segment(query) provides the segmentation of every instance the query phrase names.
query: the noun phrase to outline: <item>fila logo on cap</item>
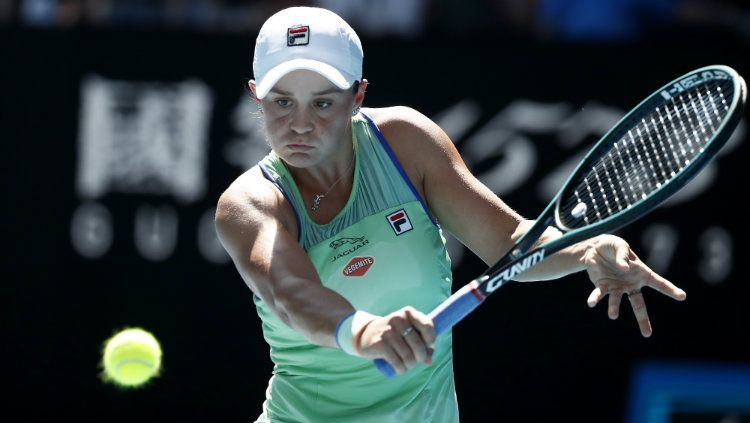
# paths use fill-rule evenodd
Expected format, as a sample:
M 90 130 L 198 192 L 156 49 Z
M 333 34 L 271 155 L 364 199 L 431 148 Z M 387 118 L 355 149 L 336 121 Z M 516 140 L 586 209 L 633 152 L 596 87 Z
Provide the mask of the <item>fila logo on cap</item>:
M 300 46 L 309 44 L 309 26 L 297 26 L 288 28 L 287 37 L 287 46 Z
M 402 209 L 387 216 L 387 220 L 396 234 L 396 235 L 400 235 L 413 229 L 413 227 L 404 209 Z

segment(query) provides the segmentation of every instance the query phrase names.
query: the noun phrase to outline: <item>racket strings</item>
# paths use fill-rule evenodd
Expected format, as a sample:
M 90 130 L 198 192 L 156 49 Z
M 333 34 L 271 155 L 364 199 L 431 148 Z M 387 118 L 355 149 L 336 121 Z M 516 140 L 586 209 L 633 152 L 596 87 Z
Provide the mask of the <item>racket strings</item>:
M 561 222 L 569 228 L 577 228 L 601 221 L 644 200 L 674 178 L 701 153 L 719 129 L 729 110 L 729 102 L 733 94 L 733 82 L 726 80 L 715 80 L 691 88 L 671 98 L 669 102 L 659 106 L 641 116 L 631 129 L 626 132 L 594 166 L 575 183 L 568 197 L 561 200 L 560 215 Z

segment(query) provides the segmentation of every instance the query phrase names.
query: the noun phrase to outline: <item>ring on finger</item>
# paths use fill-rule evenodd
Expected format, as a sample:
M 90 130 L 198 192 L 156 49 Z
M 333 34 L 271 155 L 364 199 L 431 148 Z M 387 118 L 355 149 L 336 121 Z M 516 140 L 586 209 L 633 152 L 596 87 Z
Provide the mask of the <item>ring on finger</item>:
M 401 332 L 401 336 L 405 338 L 407 336 L 413 331 L 413 327 L 411 326 L 405 329 L 405 330 Z

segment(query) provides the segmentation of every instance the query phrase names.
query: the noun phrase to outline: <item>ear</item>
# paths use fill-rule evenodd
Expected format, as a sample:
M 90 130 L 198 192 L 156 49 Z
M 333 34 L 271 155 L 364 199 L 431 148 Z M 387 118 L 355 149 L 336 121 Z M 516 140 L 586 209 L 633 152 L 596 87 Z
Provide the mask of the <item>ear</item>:
M 366 79 L 362 79 L 358 91 L 355 96 L 355 107 L 358 108 L 362 106 L 364 100 L 366 89 L 368 85 L 368 81 Z
M 255 80 L 252 80 L 252 79 L 248 81 L 248 85 L 253 95 L 253 98 L 256 103 L 260 104 L 260 99 L 258 99 L 257 94 L 256 88 L 256 84 Z

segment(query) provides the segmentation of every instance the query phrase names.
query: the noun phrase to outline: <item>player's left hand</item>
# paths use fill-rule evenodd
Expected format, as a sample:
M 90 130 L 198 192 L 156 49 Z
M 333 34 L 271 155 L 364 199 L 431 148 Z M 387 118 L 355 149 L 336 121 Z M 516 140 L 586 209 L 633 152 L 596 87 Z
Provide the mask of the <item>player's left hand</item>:
M 640 259 L 630 247 L 627 242 L 620 238 L 612 235 L 603 235 L 589 240 L 583 259 L 586 270 L 595 287 L 587 300 L 589 307 L 593 307 L 609 293 L 608 316 L 612 319 L 617 319 L 623 294 L 627 295 L 639 325 L 641 333 L 644 337 L 649 337 L 652 333 L 652 329 L 643 295 L 641 290 L 645 285 L 672 298 L 681 301 L 687 297 L 685 292 L 652 270 L 644 263 Z

